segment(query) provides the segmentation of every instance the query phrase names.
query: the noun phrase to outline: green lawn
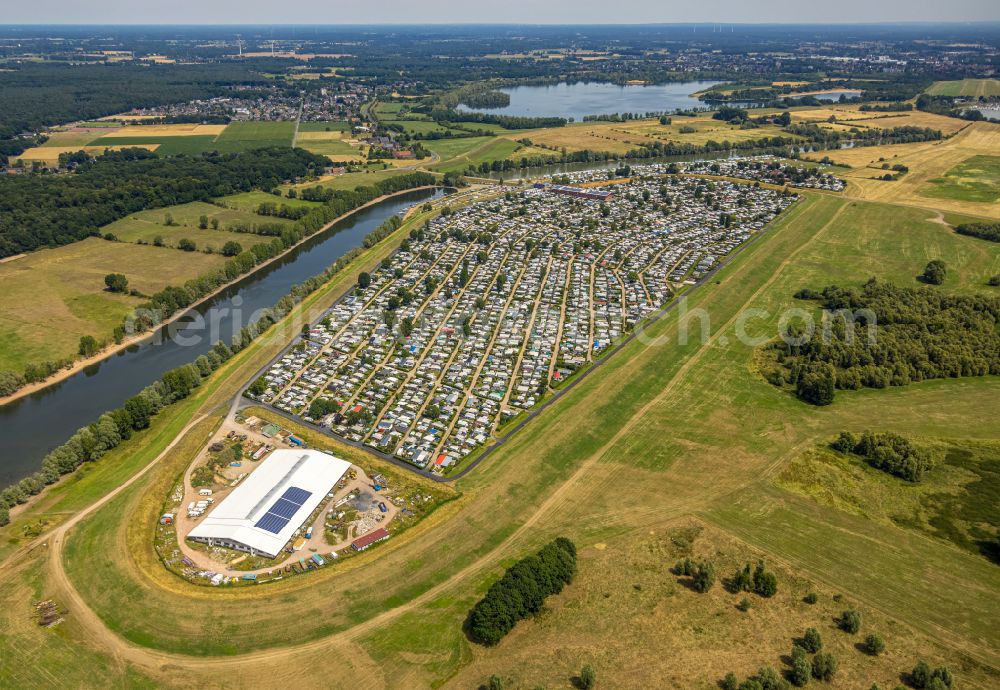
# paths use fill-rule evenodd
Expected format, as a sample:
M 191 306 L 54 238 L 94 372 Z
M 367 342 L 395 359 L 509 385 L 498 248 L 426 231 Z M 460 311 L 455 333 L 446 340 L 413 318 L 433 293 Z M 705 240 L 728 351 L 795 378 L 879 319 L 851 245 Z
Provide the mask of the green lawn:
M 192 203 L 136 213 L 107 226 L 102 230 L 112 233 L 122 241 L 153 244 L 156 237 L 160 237 L 167 247 L 176 247 L 181 238 L 193 241 L 199 251 L 210 248 L 219 252 L 227 241 L 235 241 L 245 248 L 264 239 L 253 234 L 227 231 L 233 224 L 242 223 L 254 225 L 276 221 L 288 225 L 291 221 L 260 216 L 250 211 L 222 208 L 205 202 L 190 202 Z M 219 230 L 198 228 L 201 215 L 220 221 Z M 169 226 L 165 225 L 165 218 L 168 213 L 174 218 L 175 225 Z
M 1000 199 L 1000 156 L 977 155 L 969 159 L 947 171 L 944 177 L 930 180 L 920 192 L 924 197 L 943 198 L 964 201 L 992 203 Z
M 1000 96 L 1000 80 L 992 79 L 969 79 L 950 81 L 935 81 L 925 92 L 931 95 L 957 97 Z

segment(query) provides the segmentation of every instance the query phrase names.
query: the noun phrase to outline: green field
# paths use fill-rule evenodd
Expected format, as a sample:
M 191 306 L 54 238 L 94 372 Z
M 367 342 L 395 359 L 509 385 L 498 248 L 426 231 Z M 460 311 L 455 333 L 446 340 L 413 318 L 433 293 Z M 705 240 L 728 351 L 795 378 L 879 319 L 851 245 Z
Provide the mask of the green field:
M 964 201 L 992 203 L 1000 199 L 1000 156 L 977 155 L 969 159 L 947 171 L 943 177 L 929 180 L 927 185 L 919 191 L 923 196 Z
M 974 97 L 985 96 L 989 97 L 1000 96 L 1000 80 L 992 79 L 965 79 L 953 81 L 936 81 L 925 92 L 931 95 L 958 97 Z
M 460 172 L 471 166 L 476 167 L 482 162 L 491 162 L 495 160 L 503 160 L 523 146 L 509 139 L 490 137 L 471 137 L 460 139 L 450 139 L 426 142 L 425 146 L 440 156 L 441 161 L 431 166 L 431 169 L 442 172 Z
M 192 202 L 167 208 L 140 212 L 104 227 L 103 231 L 113 233 L 118 239 L 127 242 L 140 242 L 153 245 L 155 237 L 160 237 L 166 246 L 175 248 L 181 239 L 188 239 L 194 242 L 199 252 L 211 248 L 219 252 L 227 241 L 235 241 L 245 248 L 253 244 L 266 240 L 252 234 L 227 231 L 228 227 L 236 223 L 256 224 L 275 222 L 283 224 L 292 224 L 290 220 L 260 216 L 250 211 L 223 208 L 204 202 Z M 198 228 L 201 215 L 220 221 L 219 230 Z M 173 217 L 175 225 L 167 226 L 165 220 L 168 213 Z
M 287 147 L 291 146 L 295 128 L 295 122 L 249 121 L 232 122 L 216 140 L 216 150 L 225 153 L 244 151 L 257 148 L 274 147 Z
M 970 434 L 989 438 L 999 430 L 986 402 L 999 391 L 996 379 L 941 382 L 885 391 L 842 394 L 834 406 L 819 413 L 758 379 L 749 369 L 753 348 L 725 344 L 717 334 L 728 332 L 740 310 L 750 304 L 772 312 L 759 327 L 773 326 L 781 309 L 794 304 L 790 294 L 803 285 L 859 283 L 873 273 L 885 278 L 909 280 L 927 256 L 910 258 L 906 236 L 878 224 L 857 235 L 867 205 L 816 195 L 786 214 L 777 231 L 718 276 L 724 287 L 697 292 L 691 305 L 705 308 L 719 326 L 708 345 L 696 342 L 668 347 L 633 343 L 458 485 L 469 496 L 448 528 L 381 556 L 380 567 L 353 573 L 350 579 L 332 573 L 318 575 L 301 617 L 289 621 L 279 595 L 255 594 L 254 635 L 246 637 L 246 648 L 261 648 L 328 635 L 406 600 L 490 552 L 485 573 L 453 583 L 452 595 L 463 601 L 480 589 L 497 558 L 533 547 L 554 533 L 567 533 L 586 544 L 698 510 L 715 519 L 717 505 L 740 506 L 731 493 L 738 490 L 748 505 L 767 488 L 757 485 L 763 472 L 799 443 L 868 421 L 876 408 L 885 429 L 934 433 L 962 422 Z M 129 499 L 123 498 L 88 520 L 71 539 L 68 564 L 75 583 L 112 629 L 139 644 L 196 654 L 226 654 L 229 647 L 214 631 L 249 632 L 243 596 L 217 600 L 212 625 L 204 628 L 191 613 L 194 602 L 153 589 L 137 591 L 129 586 L 128 567 L 117 559 L 90 556 L 105 551 Z M 952 561 L 947 599 L 896 593 L 900 618 L 919 618 L 940 625 L 952 620 L 955 601 L 968 601 L 971 611 L 996 600 L 998 590 L 983 594 L 983 559 L 965 555 Z M 770 543 L 770 532 L 761 533 L 760 542 L 821 579 L 835 580 L 850 563 L 832 562 L 815 549 L 784 550 Z M 993 655 L 998 644 L 985 620 L 971 615 L 953 629 Z M 894 554 L 875 549 L 861 551 L 872 568 L 892 566 L 904 577 L 921 573 L 918 560 L 901 560 Z M 891 581 L 867 582 L 847 577 L 851 593 L 863 601 L 878 602 Z M 452 618 L 451 635 L 460 635 L 462 605 L 437 609 L 429 602 L 413 614 Z M 921 231 L 940 233 L 940 246 L 957 247 L 965 243 L 941 226 L 925 221 Z M 820 529 L 813 511 L 791 505 L 804 533 Z M 614 487 L 616 479 L 645 489 L 624 505 Z M 543 500 L 545 517 L 538 529 L 514 532 L 515 524 L 537 515 Z M 352 592 L 339 607 L 312 608 L 346 586 Z M 677 323 L 673 317 L 648 329 L 651 336 L 675 334 Z M 916 555 L 939 548 L 916 538 Z M 135 520 L 135 543 L 142 543 L 143 520 Z M 372 652 L 381 656 L 401 640 L 387 637 L 388 648 Z M 852 532 L 842 537 L 857 548 L 859 537 Z M 433 644 L 453 646 L 456 639 L 444 637 Z M 402 583 L 396 575 L 402 567 L 408 574 Z M 415 662 L 395 661 L 398 670 Z M 739 411 L 754 410 L 749 419 Z
M 215 150 L 221 150 L 214 136 L 206 135 L 178 136 L 156 136 L 152 135 L 147 137 L 103 137 L 92 142 L 93 146 L 122 146 L 152 144 L 158 144 L 156 151 L 158 155 L 176 155 L 180 154 L 193 155 Z
M 181 252 L 169 249 L 89 238 L 60 248 L 39 250 L 12 261 L 0 263 L 0 288 L 5 296 L 0 306 L 0 369 L 23 370 L 25 364 L 74 356 L 77 352 L 80 335 L 92 335 L 100 341 L 109 339 L 114 328 L 130 310 L 142 302 L 141 298 L 112 294 L 105 291 L 104 276 L 113 272 L 124 272 L 131 286 L 148 295 L 168 285 L 176 285 L 220 267 L 223 262 L 222 256 Z
M 299 132 L 321 132 L 328 131 L 351 132 L 351 126 L 349 122 L 343 121 L 311 121 L 307 122 L 301 122 L 299 128 Z
M 296 198 L 290 199 L 283 195 L 279 196 L 263 191 L 252 191 L 216 198 L 216 202 L 225 206 L 254 214 L 259 206 L 263 203 L 275 203 L 279 206 L 286 205 L 292 208 L 309 208 L 318 206 L 320 202 L 312 202 Z M 261 216 L 255 216 L 259 220 Z
M 1000 605 L 1000 571 L 958 539 L 996 503 L 987 451 L 948 458 L 922 523 L 857 509 L 858 500 L 873 495 L 895 510 L 900 494 L 861 467 L 835 468 L 817 477 L 786 473 L 838 432 L 872 427 L 945 442 L 954 449 L 994 448 L 1000 432 L 994 405 L 1000 390 L 998 377 L 935 381 L 898 388 L 840 393 L 829 408 L 810 408 L 755 374 L 755 348 L 734 337 L 746 308 L 761 309 L 747 327 L 751 335 L 772 336 L 798 288 L 860 284 L 872 275 L 909 286 L 929 258 L 943 258 L 953 267 L 943 292 L 969 292 L 1000 265 L 1000 246 L 957 235 L 929 218 L 927 210 L 807 193 L 767 233 L 689 297 L 688 309 L 703 309 L 711 321 L 710 336 L 680 341 L 678 312 L 654 324 L 455 485 L 463 495 L 404 536 L 344 565 L 266 587 L 210 590 L 181 583 L 163 569 L 152 550 L 150 538 L 166 492 L 206 438 L 205 427 L 189 434 L 167 461 L 71 531 L 64 554 L 70 580 L 111 631 L 132 643 L 127 655 L 82 660 L 99 667 L 92 676 L 64 657 L 66 644 L 28 631 L 27 577 L 17 577 L 6 595 L 16 635 L 0 636 L 0 657 L 14 658 L 27 642 L 43 645 L 34 657 L 51 660 L 64 685 L 125 684 L 143 647 L 176 652 L 186 656 L 150 656 L 144 669 L 163 685 L 210 685 L 222 677 L 239 686 L 270 675 L 305 686 L 329 685 L 333 665 L 341 686 L 477 687 L 493 672 L 517 676 L 517 687 L 566 687 L 584 662 L 594 664 L 601 686 L 712 688 L 727 670 L 746 674 L 765 664 L 777 666 L 804 625 L 817 625 L 841 664 L 833 688 L 893 687 L 919 657 L 954 668 L 961 688 L 996 688 L 1000 641 L 992 621 Z M 493 650 L 471 646 L 461 629 L 470 606 L 510 563 L 557 535 L 571 536 L 581 549 L 580 579 Z M 141 462 L 153 456 L 195 410 L 223 410 L 230 394 L 277 351 L 278 344 L 250 347 L 181 406 L 185 415 L 168 411 L 141 442 L 96 464 L 90 477 L 63 486 L 48 509 L 53 520 Z M 691 528 L 709 525 L 693 543 L 696 556 L 715 559 L 725 577 L 736 562 L 765 558 L 778 571 L 779 595 L 741 614 L 719 585 L 707 596 L 682 588 L 667 570 L 679 553 L 678 524 Z M 868 660 L 831 622 L 847 606 L 863 611 L 866 627 L 886 635 L 890 653 Z M 33 665 L 18 665 L 5 672 L 15 686 L 37 686 L 44 674 Z M 41 556 L 32 556 L 20 566 L 39 570 L 40 593 L 53 583 Z M 71 620 L 58 634 L 81 644 L 87 637 Z M 810 610 L 800 599 L 811 588 L 821 593 L 822 602 Z M 840 492 L 831 506 L 814 486 Z M 325 659 L 325 664 L 302 664 L 306 653 Z M 267 656 L 228 656 L 269 648 Z M 947 527 L 932 517 L 945 511 Z M 282 649 L 309 640 L 311 647 Z

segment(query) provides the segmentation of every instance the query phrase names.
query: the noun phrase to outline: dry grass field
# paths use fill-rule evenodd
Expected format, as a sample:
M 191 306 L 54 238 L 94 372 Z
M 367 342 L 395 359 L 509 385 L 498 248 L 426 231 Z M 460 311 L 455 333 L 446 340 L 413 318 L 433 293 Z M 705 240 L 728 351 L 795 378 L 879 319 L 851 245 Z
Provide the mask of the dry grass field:
M 128 138 L 134 138 L 147 136 L 151 137 L 184 136 L 218 136 L 226 129 L 228 125 L 180 124 L 160 124 L 156 125 L 131 125 L 118 128 L 105 134 L 104 138 L 113 138 L 117 137 Z
M 956 197 L 934 196 L 935 180 L 943 178 L 950 171 L 976 156 L 1000 156 L 1000 124 L 982 122 L 968 124 L 957 134 L 947 140 L 816 152 L 805 157 L 816 160 L 828 155 L 834 162 L 850 166 L 852 170 L 836 172 L 850 182 L 846 194 L 862 199 L 890 201 L 895 203 L 919 206 L 929 209 L 989 218 L 1000 218 L 1000 202 L 979 201 Z M 908 166 L 909 172 L 897 181 L 889 182 L 873 179 L 885 173 L 881 168 L 883 162 Z
M 74 153 L 82 150 L 93 156 L 101 155 L 107 150 L 120 150 L 124 148 L 142 148 L 152 151 L 156 151 L 160 144 L 152 143 L 130 144 L 125 145 L 91 146 L 86 145 L 82 146 L 78 145 L 58 146 L 49 144 L 41 147 L 35 147 L 28 149 L 14 159 L 24 161 L 26 165 L 36 161 L 48 166 L 58 165 L 59 155 L 65 153 Z
M 27 362 L 69 357 L 76 354 L 80 336 L 89 334 L 100 340 L 107 338 L 129 310 L 142 302 L 141 298 L 113 294 L 105 291 L 104 276 L 113 272 L 125 272 L 131 286 L 146 294 L 152 294 L 169 284 L 177 284 L 221 266 L 224 260 L 221 256 L 176 251 L 171 249 L 111 242 L 96 238 L 89 238 L 60 248 L 39 250 L 17 259 L 0 264 L 0 291 L 5 297 L 0 303 L 0 369 L 21 370 Z

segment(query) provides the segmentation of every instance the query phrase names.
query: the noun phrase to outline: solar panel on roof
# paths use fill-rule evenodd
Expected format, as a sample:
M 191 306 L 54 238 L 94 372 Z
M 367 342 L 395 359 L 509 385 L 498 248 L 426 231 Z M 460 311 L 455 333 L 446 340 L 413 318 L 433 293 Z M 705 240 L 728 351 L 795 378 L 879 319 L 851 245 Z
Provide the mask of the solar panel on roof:
M 267 512 L 278 515 L 285 518 L 291 518 L 298 510 L 301 506 L 300 505 L 284 499 L 280 497 L 275 503 Z
M 277 534 L 286 526 L 289 521 L 289 518 L 276 515 L 272 513 L 267 513 L 255 524 L 255 526 L 267 531 Z
M 311 492 L 294 486 L 288 488 L 284 493 L 281 498 L 286 499 L 294 503 L 301 505 L 311 496 Z
M 296 487 L 289 487 L 275 502 L 260 519 L 256 522 L 254 526 L 273 533 L 278 534 L 288 523 L 298 510 L 311 495 L 309 491 Z

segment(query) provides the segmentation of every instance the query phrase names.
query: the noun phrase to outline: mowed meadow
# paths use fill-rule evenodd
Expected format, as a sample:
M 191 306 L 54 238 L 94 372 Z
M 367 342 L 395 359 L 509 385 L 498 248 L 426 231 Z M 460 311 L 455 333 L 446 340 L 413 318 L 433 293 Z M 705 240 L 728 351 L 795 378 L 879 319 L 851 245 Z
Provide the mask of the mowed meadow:
M 937 381 L 895 389 L 841 394 L 830 408 L 813 409 L 764 382 L 754 371 L 754 350 L 734 338 L 740 312 L 751 307 L 766 311 L 752 322 L 753 334 L 774 335 L 781 311 L 796 304 L 791 295 L 799 288 L 859 284 L 872 275 L 910 286 L 929 257 L 965 257 L 982 268 L 957 274 L 944 291 L 971 291 L 998 260 L 996 245 L 957 235 L 919 209 L 904 211 L 906 233 L 881 220 L 901 214 L 898 207 L 809 192 L 764 235 L 690 298 L 690 307 L 704 309 L 712 321 L 706 340 L 678 341 L 679 314 L 658 321 L 456 484 L 462 496 L 413 530 L 356 560 L 341 572 L 335 568 L 267 588 L 215 591 L 179 582 L 157 564 L 150 537 L 163 493 L 195 451 L 192 445 L 87 519 L 69 535 L 65 563 L 73 585 L 112 633 L 132 643 L 128 660 L 158 678 L 163 665 L 205 683 L 222 671 L 235 685 L 271 677 L 343 687 L 432 684 L 454 675 L 457 688 L 485 682 L 488 671 L 516 676 L 524 686 L 553 682 L 587 662 L 613 687 L 650 687 L 669 672 L 661 649 L 675 648 L 691 672 L 675 671 L 680 687 L 710 687 L 729 670 L 746 674 L 763 664 L 779 667 L 800 625 L 822 626 L 842 664 L 834 688 L 891 681 L 922 657 L 951 664 L 965 687 L 991 687 L 1000 645 L 989 619 L 1000 603 L 1000 578 L 988 560 L 917 530 L 834 509 L 780 486 L 782 469 L 842 431 L 877 427 L 932 439 L 961 433 L 972 439 L 996 439 L 1000 430 L 990 403 L 1000 391 L 996 378 Z M 472 647 L 461 631 L 468 609 L 507 564 L 557 535 L 570 536 L 583 551 L 579 589 L 571 586 L 540 621 L 526 624 L 495 649 Z M 692 523 L 706 531 L 692 546 L 695 556 L 717 558 L 720 567 L 763 557 L 778 570 L 780 595 L 736 617 L 735 601 L 718 590 L 703 602 L 668 573 L 676 552 L 662 540 Z M 886 638 L 893 655 L 869 664 L 851 644 L 828 629 L 839 606 L 858 608 Z M 304 654 L 320 653 L 341 669 L 334 680 L 323 668 L 300 663 Z M 546 633 L 546 620 L 567 620 L 565 631 L 587 626 L 580 636 Z M 655 624 L 657 645 L 639 646 L 633 629 Z M 798 598 L 812 588 L 824 597 L 817 609 L 803 609 Z M 704 623 L 666 623 L 710 614 Z

